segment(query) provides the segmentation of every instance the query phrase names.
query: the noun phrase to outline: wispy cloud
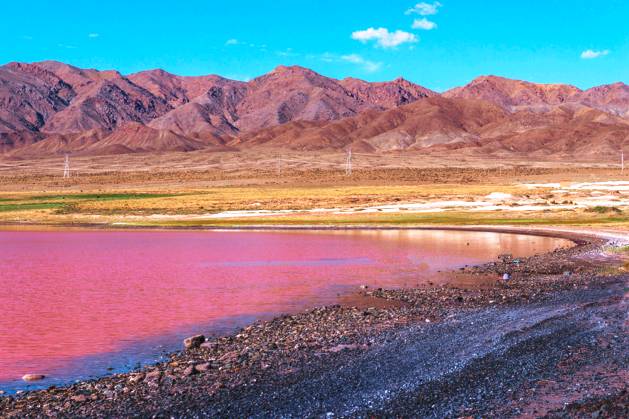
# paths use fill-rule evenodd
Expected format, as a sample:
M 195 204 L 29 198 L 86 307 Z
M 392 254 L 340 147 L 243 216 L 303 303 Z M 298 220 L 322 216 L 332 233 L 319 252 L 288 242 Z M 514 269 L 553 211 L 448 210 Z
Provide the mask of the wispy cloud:
M 78 48 L 76 46 L 67 44 L 60 43 L 56 45 L 59 46 L 57 47 L 68 49 L 74 49 Z
M 439 8 L 442 7 L 442 3 L 438 2 L 428 3 L 424 2 L 418 3 L 414 6 L 406 11 L 405 14 L 409 15 L 412 14 L 418 14 L 422 16 L 434 15 L 438 13 Z
M 611 52 L 607 49 L 603 50 L 595 50 L 589 49 L 584 51 L 583 51 L 580 56 L 583 59 L 594 59 L 599 57 L 608 55 Z
M 305 58 L 311 60 L 318 60 L 327 63 L 348 63 L 353 64 L 359 67 L 364 71 L 370 73 L 379 71 L 382 67 L 384 63 L 370 60 L 358 54 L 353 53 L 349 54 L 342 54 L 344 55 L 328 52 L 321 54 L 309 54 L 305 55 Z
M 393 48 L 406 43 L 416 43 L 419 39 L 415 34 L 399 30 L 391 32 L 386 28 L 375 28 L 371 27 L 365 30 L 356 31 L 351 34 L 352 39 L 365 43 L 373 41 L 379 46 L 383 48 Z
M 27 40 L 32 40 L 34 39 L 33 36 L 28 35 L 24 35 L 23 34 L 22 39 Z
M 358 65 L 362 68 L 367 72 L 371 73 L 376 72 L 380 70 L 382 66 L 382 62 L 376 62 L 369 60 L 365 59 L 365 58 L 358 54 L 347 54 L 349 55 L 344 55 L 339 58 L 343 61 Z
M 88 36 L 90 38 L 97 38 L 101 35 L 98 33 L 89 33 Z
M 276 55 L 283 57 L 295 57 L 300 55 L 300 54 L 296 52 L 291 48 L 286 48 L 285 50 L 275 51 Z
M 437 24 L 425 18 L 420 18 L 422 19 L 415 19 L 412 25 L 413 30 L 414 29 L 431 30 L 436 28 Z
M 267 52 L 267 45 L 265 44 L 258 44 L 252 43 L 234 38 L 233 38 L 226 40 L 224 45 L 229 47 L 230 46 L 235 46 L 244 47 L 255 48 L 263 52 Z

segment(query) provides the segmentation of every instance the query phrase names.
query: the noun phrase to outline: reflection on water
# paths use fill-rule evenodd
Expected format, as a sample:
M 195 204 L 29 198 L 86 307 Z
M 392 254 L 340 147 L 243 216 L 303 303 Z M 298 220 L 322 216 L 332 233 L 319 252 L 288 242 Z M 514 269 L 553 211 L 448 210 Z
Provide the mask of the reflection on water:
M 71 378 L 101 372 L 105 364 L 117 369 L 156 356 L 160 350 L 178 348 L 181 338 L 192 332 L 221 331 L 276 314 L 297 311 L 316 305 L 339 303 L 363 283 L 373 287 L 399 287 L 437 280 L 436 272 L 491 260 L 503 253 L 525 256 L 569 245 L 568 241 L 553 238 L 497 233 L 402 230 L 284 232 L 38 231 L 0 231 L 0 303 L 2 318 L 0 325 L 0 388 L 15 388 L 16 380 L 26 373 L 42 373 Z M 99 359 L 99 368 L 90 366 L 93 359 Z

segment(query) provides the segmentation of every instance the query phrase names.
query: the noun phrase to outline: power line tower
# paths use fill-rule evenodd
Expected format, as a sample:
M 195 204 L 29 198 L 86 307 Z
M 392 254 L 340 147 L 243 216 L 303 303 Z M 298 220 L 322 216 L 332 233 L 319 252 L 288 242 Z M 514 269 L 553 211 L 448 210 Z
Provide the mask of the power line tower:
M 277 172 L 277 176 L 281 176 L 282 172 L 282 167 L 281 154 L 278 154 L 277 159 L 277 167 L 276 165 Z
M 352 154 L 351 147 L 348 151 L 346 162 L 345 173 L 347 176 L 351 176 L 352 172 Z
M 69 157 L 67 153 L 65 156 L 64 167 L 63 178 L 69 178 L 70 176 L 70 166 Z

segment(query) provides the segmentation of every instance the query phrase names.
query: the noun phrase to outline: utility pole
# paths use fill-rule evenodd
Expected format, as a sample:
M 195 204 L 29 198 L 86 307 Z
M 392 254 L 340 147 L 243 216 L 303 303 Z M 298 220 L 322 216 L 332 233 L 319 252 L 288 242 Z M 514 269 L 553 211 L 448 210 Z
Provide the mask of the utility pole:
M 277 176 L 281 176 L 282 168 L 281 163 L 281 154 L 278 154 L 277 159 Z
M 69 157 L 67 153 L 65 156 L 63 178 L 69 178 L 70 176 L 70 166 Z
M 352 172 L 352 154 L 351 147 L 348 151 L 346 163 L 346 174 L 347 176 L 351 176 Z

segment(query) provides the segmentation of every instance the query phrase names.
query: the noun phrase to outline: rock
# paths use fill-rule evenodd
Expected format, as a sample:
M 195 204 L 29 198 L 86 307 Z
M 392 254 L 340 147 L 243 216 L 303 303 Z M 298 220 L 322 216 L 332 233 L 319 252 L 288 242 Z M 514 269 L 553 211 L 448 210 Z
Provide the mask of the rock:
M 344 350 L 352 350 L 361 349 L 365 348 L 365 345 L 349 344 L 340 344 L 333 347 L 326 349 L 327 352 L 330 352 L 335 353 L 340 352 Z
M 81 395 L 72 396 L 71 399 L 76 402 L 84 402 L 87 400 L 87 396 L 80 394 Z
M 205 336 L 203 335 L 197 335 L 190 337 L 186 338 L 183 342 L 185 350 L 186 349 L 191 349 L 200 347 L 205 341 Z
M 216 349 L 218 346 L 215 342 L 211 342 L 209 341 L 201 344 L 200 347 L 203 348 L 210 350 Z
M 28 382 L 37 381 L 44 379 L 46 376 L 42 374 L 25 374 L 22 378 L 23 380 Z
M 235 361 L 238 357 L 238 353 L 235 351 L 231 351 L 222 355 L 219 359 L 219 361 L 224 362 L 230 362 Z
M 196 365 L 195 364 L 194 368 L 196 371 L 202 373 L 202 372 L 206 372 L 211 368 L 211 364 L 209 363 L 204 363 Z
M 155 382 L 160 380 L 162 372 L 158 370 L 155 371 L 153 371 L 146 374 L 145 377 L 144 381 L 147 382 Z
M 196 373 L 196 370 L 194 366 L 189 366 L 183 371 L 182 375 L 186 377 L 190 376 Z
M 139 382 L 143 380 L 144 378 L 144 374 L 140 373 L 136 374 L 134 374 L 130 375 L 128 379 L 129 383 L 134 384 Z

